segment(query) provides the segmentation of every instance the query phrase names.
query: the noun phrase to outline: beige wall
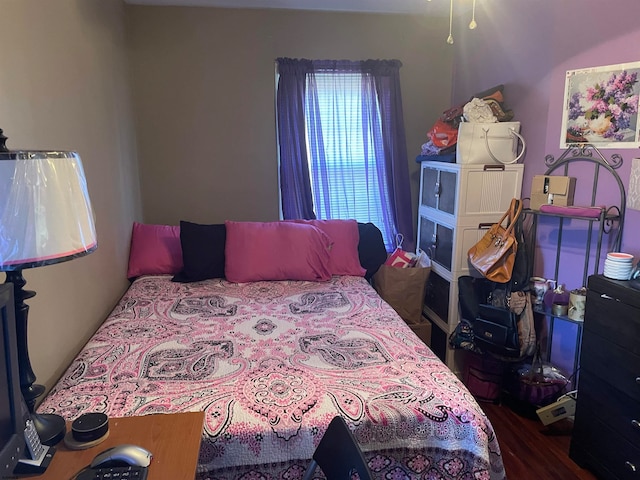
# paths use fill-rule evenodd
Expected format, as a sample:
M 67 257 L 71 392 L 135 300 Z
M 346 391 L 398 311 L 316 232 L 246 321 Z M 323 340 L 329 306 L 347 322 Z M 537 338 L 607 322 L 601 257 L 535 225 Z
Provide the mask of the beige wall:
M 125 62 L 123 6 L 120 0 L 2 0 L 0 88 L 0 127 L 9 138 L 7 144 L 10 149 L 62 149 L 78 151 L 83 161 L 89 192 L 95 212 L 99 247 L 95 253 L 71 262 L 24 271 L 28 289 L 35 290 L 38 296 L 30 300 L 29 329 L 30 354 L 37 381 L 50 387 L 112 308 L 127 286 L 125 275 L 132 220 L 140 215 L 137 171 L 135 162 L 130 95 Z
M 274 59 L 279 56 L 318 58 L 399 58 L 404 64 L 401 72 L 413 197 L 417 198 L 417 166 L 413 160 L 435 115 L 449 106 L 452 51 L 445 46 L 446 22 L 413 16 L 124 6 L 120 0 L 2 0 L 0 91 L 0 126 L 8 137 L 8 148 L 67 149 L 81 153 L 96 218 L 99 246 L 97 252 L 72 262 L 24 271 L 28 288 L 38 292 L 29 302 L 29 342 L 32 364 L 39 383 L 51 386 L 115 304 L 128 285 L 125 277 L 131 225 L 134 220 L 176 224 L 181 218 L 194 221 L 265 220 L 278 218 L 278 197 L 274 113 Z M 140 182 L 136 156 L 136 134 L 140 156 Z M 142 214 L 139 185 L 143 188 L 144 218 Z M 127 57 L 132 71 L 131 83 L 127 71 Z M 134 135 L 134 109 L 137 129 Z
M 418 177 L 415 158 L 426 139 L 425 133 L 441 111 L 450 106 L 452 48 L 445 44 L 447 21 L 420 16 L 313 12 L 278 10 L 256 10 L 128 6 L 126 10 L 136 116 L 144 216 L 145 222 L 177 224 L 181 219 L 199 222 L 220 222 L 226 220 L 277 220 L 279 212 L 274 106 L 274 60 L 278 57 L 302 57 L 314 59 L 341 59 L 396 58 L 402 61 L 401 78 L 413 199 L 417 203 Z

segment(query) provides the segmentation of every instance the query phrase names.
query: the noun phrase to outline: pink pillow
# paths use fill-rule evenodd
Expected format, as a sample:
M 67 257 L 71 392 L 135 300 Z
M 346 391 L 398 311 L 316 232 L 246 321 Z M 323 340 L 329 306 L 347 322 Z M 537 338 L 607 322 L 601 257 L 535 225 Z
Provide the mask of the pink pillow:
M 587 206 L 583 207 L 577 206 L 564 206 L 548 204 L 544 204 L 540 206 L 540 212 L 546 213 L 589 218 L 599 218 L 602 213 L 607 208 L 604 206 Z
M 226 221 L 225 275 L 228 281 L 239 283 L 264 280 L 294 280 L 325 281 L 330 279 L 331 274 L 328 268 L 331 242 L 328 236 L 314 226 L 287 222 L 240 222 Z
M 183 266 L 179 226 L 157 225 L 151 225 L 134 222 L 132 233 L 127 278 L 131 279 L 142 275 L 165 274 L 177 274 Z
M 333 242 L 330 252 L 329 269 L 332 275 L 342 275 L 365 276 L 366 271 L 360 263 L 358 249 L 359 240 L 360 240 L 357 220 L 350 220 L 332 219 L 330 220 L 292 220 L 293 222 L 313 225 L 323 231 Z

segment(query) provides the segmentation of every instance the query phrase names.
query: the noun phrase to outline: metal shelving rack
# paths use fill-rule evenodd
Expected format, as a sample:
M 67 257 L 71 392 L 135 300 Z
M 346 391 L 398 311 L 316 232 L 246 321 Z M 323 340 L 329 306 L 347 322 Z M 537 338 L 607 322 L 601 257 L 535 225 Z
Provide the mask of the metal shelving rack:
M 582 205 L 596 208 L 598 200 L 598 188 L 602 186 L 601 173 L 608 173 L 614 179 L 619 191 L 620 203 L 601 210 L 598 218 L 546 213 L 525 208 L 525 215 L 532 218 L 530 235 L 534 243 L 537 241 L 537 232 L 539 219 L 544 217 L 555 218 L 558 222 L 558 231 L 554 269 L 554 279 L 559 279 L 564 229 L 568 221 L 587 222 L 585 241 L 585 259 L 582 274 L 582 285 L 586 286 L 589 275 L 598 273 L 602 252 L 604 235 L 616 234 L 610 245 L 613 251 L 619 251 L 621 244 L 626 203 L 626 194 L 624 186 L 616 170 L 622 165 L 624 159 L 618 154 L 613 154 L 608 160 L 593 144 L 581 144 L 568 147 L 558 159 L 550 155 L 546 155 L 545 162 L 547 169 L 544 175 L 557 175 L 570 176 L 571 168 L 579 168 L 584 179 L 584 170 L 588 167 L 593 168 L 593 176 L 590 205 Z M 582 331 L 582 321 L 573 320 L 567 316 L 553 315 L 548 309 L 538 308 L 535 313 L 544 315 L 550 319 L 549 324 L 547 351 L 547 359 L 550 360 L 554 323 L 556 319 L 577 324 L 577 334 L 574 367 L 575 372 L 579 363 Z M 535 247 L 530 252 L 532 266 L 535 261 Z M 595 248 L 593 246 L 594 235 L 597 236 Z

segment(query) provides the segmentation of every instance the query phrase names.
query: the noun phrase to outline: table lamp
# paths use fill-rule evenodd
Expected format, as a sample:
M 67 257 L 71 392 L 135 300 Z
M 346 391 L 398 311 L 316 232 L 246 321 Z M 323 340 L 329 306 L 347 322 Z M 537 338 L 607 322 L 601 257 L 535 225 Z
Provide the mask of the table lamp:
M 27 321 L 29 307 L 23 301 L 34 296 L 35 292 L 24 289 L 26 282 L 22 274 L 23 269 L 40 267 L 68 261 L 93 252 L 97 247 L 94 219 L 80 156 L 74 152 L 52 151 L 9 151 L 5 144 L 7 139 L 0 128 L 0 271 L 6 271 L 6 283 L 13 283 L 20 383 L 22 393 L 42 443 L 46 445 L 55 445 L 65 436 L 66 426 L 63 417 L 51 414 L 36 414 L 35 409 L 36 399 L 43 394 L 45 387 L 34 383 L 36 379 L 31 366 L 28 350 Z

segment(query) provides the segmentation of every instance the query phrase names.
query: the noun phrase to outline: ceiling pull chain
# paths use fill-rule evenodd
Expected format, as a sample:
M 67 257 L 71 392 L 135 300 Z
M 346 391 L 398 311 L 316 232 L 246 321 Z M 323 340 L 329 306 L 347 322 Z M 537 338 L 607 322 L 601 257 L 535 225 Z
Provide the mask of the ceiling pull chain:
M 454 0 L 450 0 L 450 10 L 449 31 L 449 35 L 446 41 L 450 45 L 454 43 L 454 41 L 452 33 L 453 13 L 453 4 Z
M 473 0 L 472 9 L 472 17 L 471 21 L 469 25 L 469 29 L 473 30 L 477 28 L 477 24 L 475 18 L 476 0 Z

